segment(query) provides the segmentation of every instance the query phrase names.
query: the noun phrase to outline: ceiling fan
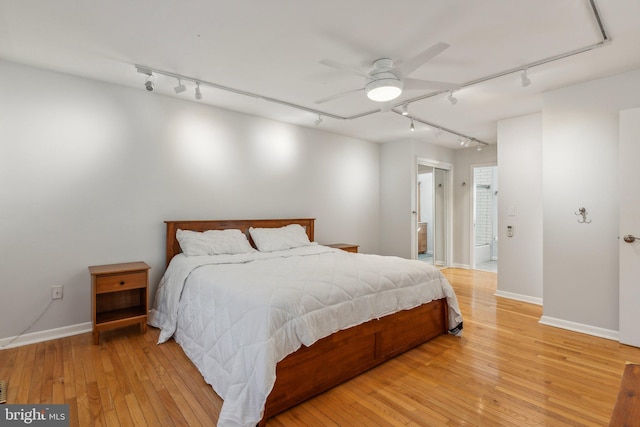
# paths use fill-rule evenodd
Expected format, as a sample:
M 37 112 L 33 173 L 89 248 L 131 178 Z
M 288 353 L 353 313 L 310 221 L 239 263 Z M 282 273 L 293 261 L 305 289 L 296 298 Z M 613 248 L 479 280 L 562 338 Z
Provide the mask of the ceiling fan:
M 447 43 L 439 42 L 410 59 L 397 65 L 391 59 L 385 58 L 378 59 L 373 62 L 373 68 L 367 73 L 358 69 L 337 62 L 329 59 L 324 59 L 319 62 L 323 65 L 352 73 L 366 79 L 364 87 L 337 94 L 315 101 L 316 104 L 321 104 L 347 95 L 356 92 L 364 91 L 369 99 L 379 102 L 387 102 L 399 97 L 403 90 L 421 90 L 438 89 L 451 90 L 458 89 L 460 85 L 451 83 L 409 78 L 411 74 L 428 61 L 449 47 Z

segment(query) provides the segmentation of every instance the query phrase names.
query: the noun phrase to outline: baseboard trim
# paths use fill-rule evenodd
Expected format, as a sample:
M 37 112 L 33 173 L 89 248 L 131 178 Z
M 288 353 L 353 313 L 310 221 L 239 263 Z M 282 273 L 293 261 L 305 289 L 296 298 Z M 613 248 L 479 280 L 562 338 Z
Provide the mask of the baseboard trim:
M 534 297 L 526 295 L 509 292 L 497 290 L 494 295 L 500 297 L 506 298 L 508 299 L 520 301 L 537 305 L 542 306 L 543 302 L 542 298 Z
M 548 316 L 542 316 L 538 323 L 545 325 L 555 327 L 585 334 L 603 338 L 615 341 L 619 341 L 619 331 L 610 330 L 593 326 L 550 317 Z
M 0 339 L 0 349 L 7 349 L 46 341 L 86 333 L 92 331 L 92 323 L 89 322 L 57 328 L 26 334 L 18 337 L 11 337 Z
M 455 263 L 450 266 L 452 268 L 469 269 L 470 269 L 470 266 L 467 264 L 457 264 Z

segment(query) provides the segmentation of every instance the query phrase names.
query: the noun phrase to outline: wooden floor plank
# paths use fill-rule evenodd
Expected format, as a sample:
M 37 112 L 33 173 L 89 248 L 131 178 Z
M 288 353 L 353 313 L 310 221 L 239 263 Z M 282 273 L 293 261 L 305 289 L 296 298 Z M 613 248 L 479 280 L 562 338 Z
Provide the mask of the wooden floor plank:
M 125 396 L 125 399 L 134 426 L 141 427 L 149 425 L 146 420 L 146 418 L 142 411 L 142 409 L 139 404 L 137 398 L 135 394 L 129 394 Z M 150 424 L 154 426 L 158 424 Z
M 34 366 L 31 372 L 30 384 L 28 402 L 36 404 L 40 404 L 40 396 L 44 388 L 42 382 L 45 349 L 46 343 L 35 344 L 35 353 Z
M 636 363 L 628 363 L 625 368 L 621 381 L 620 387 L 613 414 L 610 420 L 610 427 L 622 426 L 635 427 L 640 426 L 640 364 Z
M 613 341 L 541 325 L 542 307 L 495 296 L 496 273 L 446 268 L 444 272 L 456 291 L 465 322 L 463 337 L 441 336 L 269 420 L 266 426 L 376 426 L 382 424 L 397 426 L 517 425 L 580 426 L 607 426 L 615 403 L 626 361 L 640 363 L 640 349 L 623 345 Z M 135 326 L 103 332 L 98 346 L 92 345 L 91 333 L 0 351 L 0 379 L 8 380 L 7 403 L 67 403 L 70 407 L 70 426 L 101 426 L 150 425 L 173 426 L 216 425 L 222 402 L 173 340 L 157 346 L 158 330 L 150 327 L 145 335 Z

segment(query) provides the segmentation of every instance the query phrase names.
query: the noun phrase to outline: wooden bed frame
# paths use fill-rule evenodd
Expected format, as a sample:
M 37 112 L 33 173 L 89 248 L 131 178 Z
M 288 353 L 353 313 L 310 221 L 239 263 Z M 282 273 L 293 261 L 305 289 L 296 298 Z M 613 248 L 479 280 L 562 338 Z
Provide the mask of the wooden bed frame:
M 264 427 L 267 419 L 335 386 L 404 352 L 448 331 L 446 300 L 441 299 L 371 321 L 333 334 L 318 341 L 309 347 L 304 346 L 278 363 L 276 369 L 276 382 L 266 402 L 263 418 L 259 425 Z M 173 256 L 181 252 L 180 246 L 176 238 L 177 229 L 197 231 L 237 228 L 246 233 L 253 245 L 248 232 L 249 227 L 275 228 L 290 224 L 300 224 L 305 228 L 310 241 L 314 241 L 314 218 L 296 219 L 224 220 L 166 221 L 166 261 L 168 265 Z

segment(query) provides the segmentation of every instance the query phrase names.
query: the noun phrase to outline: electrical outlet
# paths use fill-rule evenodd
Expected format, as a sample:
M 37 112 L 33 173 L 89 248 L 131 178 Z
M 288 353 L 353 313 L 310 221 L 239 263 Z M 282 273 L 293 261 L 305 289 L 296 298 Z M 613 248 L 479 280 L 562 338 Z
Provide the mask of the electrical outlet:
M 62 299 L 63 297 L 63 286 L 52 286 L 51 289 L 51 295 L 52 299 Z

